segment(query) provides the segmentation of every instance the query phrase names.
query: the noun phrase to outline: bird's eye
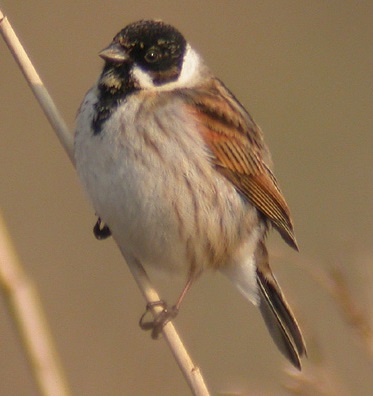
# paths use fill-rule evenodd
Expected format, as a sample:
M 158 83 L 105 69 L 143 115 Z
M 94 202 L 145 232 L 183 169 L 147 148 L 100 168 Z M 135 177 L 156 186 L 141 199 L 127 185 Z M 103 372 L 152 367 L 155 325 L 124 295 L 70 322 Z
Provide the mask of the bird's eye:
M 151 47 L 146 53 L 144 57 L 147 63 L 154 63 L 158 61 L 160 59 L 161 55 L 161 53 L 159 49 L 155 47 Z

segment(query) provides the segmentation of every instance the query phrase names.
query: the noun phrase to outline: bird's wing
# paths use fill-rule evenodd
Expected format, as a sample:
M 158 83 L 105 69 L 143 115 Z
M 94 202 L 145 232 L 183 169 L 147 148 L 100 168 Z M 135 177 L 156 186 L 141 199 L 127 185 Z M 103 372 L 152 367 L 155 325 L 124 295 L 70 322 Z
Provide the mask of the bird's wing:
M 262 133 L 250 116 L 237 100 L 219 80 L 211 80 L 208 86 L 192 89 L 183 90 L 181 93 L 184 99 L 186 110 L 195 123 L 212 155 L 212 159 L 217 171 L 226 177 L 244 197 L 256 207 L 272 224 L 279 232 L 285 241 L 296 250 L 297 248 L 293 227 L 289 209 L 276 181 L 275 177 L 267 164 L 270 160 L 269 153 L 264 143 Z

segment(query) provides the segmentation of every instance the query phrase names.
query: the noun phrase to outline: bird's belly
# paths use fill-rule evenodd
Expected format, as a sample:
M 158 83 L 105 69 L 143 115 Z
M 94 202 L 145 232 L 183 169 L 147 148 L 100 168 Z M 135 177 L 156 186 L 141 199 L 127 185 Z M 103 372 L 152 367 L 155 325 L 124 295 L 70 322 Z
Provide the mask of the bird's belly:
M 129 122 L 127 127 L 119 132 L 108 124 L 103 135 L 86 137 L 77 135 L 75 145 L 77 170 L 97 213 L 109 227 L 116 241 L 124 250 L 144 263 L 174 271 L 200 271 L 206 267 L 219 268 L 233 255 L 235 250 L 250 236 L 258 222 L 256 210 L 241 198 L 231 183 L 214 169 L 201 141 L 191 139 L 180 129 L 180 136 L 170 136 L 154 133 L 151 125 L 145 130 L 133 128 Z M 120 124 L 118 120 L 113 120 L 113 125 Z
M 198 271 L 206 267 L 219 267 L 247 232 L 243 201 L 236 192 L 220 175 L 216 175 L 215 180 L 206 180 L 203 174 L 199 174 L 191 167 L 184 176 L 175 174 L 166 167 L 156 166 L 149 167 L 129 160 L 124 154 L 119 173 L 117 167 L 106 173 L 100 171 L 100 178 L 95 178 L 95 188 L 88 182 L 88 187 L 98 215 L 108 224 L 116 241 L 128 252 L 144 263 L 173 271 L 188 271 L 192 268 Z

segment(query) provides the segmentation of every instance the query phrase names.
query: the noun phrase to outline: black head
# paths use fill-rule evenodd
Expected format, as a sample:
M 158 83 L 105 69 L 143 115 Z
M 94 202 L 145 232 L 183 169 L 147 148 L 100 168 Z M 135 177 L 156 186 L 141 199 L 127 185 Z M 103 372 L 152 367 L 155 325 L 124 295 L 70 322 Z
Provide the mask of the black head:
M 159 21 L 149 20 L 142 20 L 129 25 L 119 32 L 114 38 L 110 46 L 102 51 L 100 55 L 106 62 L 106 66 L 133 71 L 136 66 L 149 75 L 155 86 L 171 82 L 177 79 L 180 74 L 181 69 L 186 46 L 186 41 L 179 31 L 172 26 Z M 139 81 L 132 81 L 136 85 Z
M 95 106 L 95 114 L 92 122 L 92 126 L 95 134 L 99 134 L 104 123 L 123 100 L 133 93 L 144 88 L 144 75 L 146 79 L 146 84 L 157 87 L 177 80 L 181 72 L 186 46 L 186 42 L 183 36 L 175 28 L 160 21 L 148 20 L 143 20 L 128 25 L 115 36 L 111 44 L 99 54 L 106 62 L 98 83 L 99 99 Z

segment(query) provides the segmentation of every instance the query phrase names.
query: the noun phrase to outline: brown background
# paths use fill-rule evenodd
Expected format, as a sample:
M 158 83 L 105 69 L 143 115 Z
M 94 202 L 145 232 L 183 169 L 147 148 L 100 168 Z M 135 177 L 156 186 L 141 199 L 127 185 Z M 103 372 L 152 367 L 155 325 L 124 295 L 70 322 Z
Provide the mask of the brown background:
M 373 131 L 372 127 L 373 3 L 369 1 L 153 1 L 27 1 L 1 0 L 3 7 L 72 130 L 76 111 L 85 92 L 98 76 L 102 63 L 97 54 L 126 23 L 143 18 L 160 18 L 177 26 L 202 54 L 208 63 L 250 111 L 264 131 L 275 161 L 277 175 L 293 213 L 301 255 L 290 252 L 276 235 L 270 238 L 273 266 L 305 330 L 309 346 L 309 362 L 305 363 L 306 369 L 321 357 L 329 368 L 327 373 L 340 383 L 346 395 L 373 395 L 372 364 L 326 293 L 297 262 L 309 260 L 325 268 L 339 262 L 348 274 L 352 289 L 368 316 L 373 296 L 363 287 L 372 264 L 373 210 Z M 97 242 L 90 232 L 96 218 L 83 193 L 73 169 L 5 46 L 0 41 L 0 205 L 21 260 L 40 291 L 63 364 L 75 395 L 190 395 L 164 341 L 153 342 L 148 335 L 139 330 L 137 322 L 144 309 L 144 301 L 112 241 Z M 190 292 L 176 324 L 193 357 L 202 370 L 213 394 L 255 391 L 257 395 L 286 395 L 280 384 L 285 381 L 284 361 L 270 340 L 258 312 L 243 300 L 229 283 L 219 275 L 206 274 Z M 38 395 L 3 298 L 0 302 L 0 395 Z M 157 280 L 163 295 L 172 300 L 176 296 L 180 282 Z M 177 285 L 170 291 L 170 283 Z

